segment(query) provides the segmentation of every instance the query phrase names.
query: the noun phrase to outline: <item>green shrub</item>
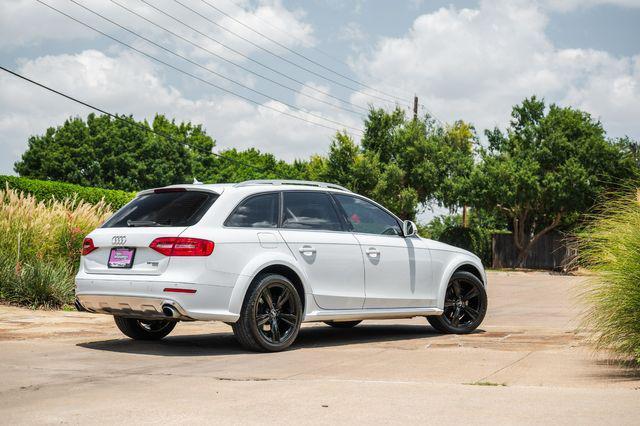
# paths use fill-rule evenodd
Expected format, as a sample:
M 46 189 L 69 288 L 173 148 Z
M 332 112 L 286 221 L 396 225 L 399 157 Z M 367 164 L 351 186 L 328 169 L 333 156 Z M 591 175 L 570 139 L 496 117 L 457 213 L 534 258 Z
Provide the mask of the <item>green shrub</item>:
M 108 190 L 100 188 L 85 187 L 68 183 L 49 181 L 30 179 L 21 177 L 0 175 L 0 189 L 4 189 L 7 187 L 33 195 L 39 201 L 74 199 L 92 204 L 96 204 L 102 200 L 114 210 L 118 209 L 128 202 L 134 197 L 135 193 L 116 190 Z
M 4 258 L 0 264 L 0 298 L 11 303 L 36 307 L 58 308 L 66 304 L 72 303 L 74 298 L 74 282 L 75 268 L 62 259 L 48 260 L 34 259 L 27 263 L 19 265 Z
M 467 227 L 462 227 L 461 215 L 448 215 L 434 218 L 427 226 L 419 226 L 419 232 L 421 236 L 449 244 L 469 251 L 477 255 L 485 266 L 490 266 L 492 263 L 492 234 L 496 231 L 492 228 L 482 227 L 472 216 L 471 224 Z
M 587 282 L 584 297 L 588 307 L 584 317 L 584 325 L 592 334 L 592 340 L 597 348 L 610 349 L 622 356 L 631 356 L 640 364 L 640 205 L 635 192 L 606 202 L 599 213 L 594 215 L 591 222 L 578 235 L 580 259 L 596 275 Z
M 466 228 L 459 226 L 449 227 L 443 230 L 438 239 L 440 241 L 469 251 L 477 255 L 482 261 L 484 265 L 491 265 L 492 261 L 492 238 L 491 231 L 486 229 L 474 227 L 468 227 Z

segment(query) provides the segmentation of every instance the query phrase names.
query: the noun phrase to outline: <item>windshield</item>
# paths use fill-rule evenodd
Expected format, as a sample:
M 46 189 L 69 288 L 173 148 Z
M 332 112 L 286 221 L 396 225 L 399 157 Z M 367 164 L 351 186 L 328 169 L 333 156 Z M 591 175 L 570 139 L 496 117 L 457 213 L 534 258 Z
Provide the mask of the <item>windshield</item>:
M 213 193 L 202 191 L 181 191 L 179 192 L 156 192 L 140 196 L 114 214 L 103 226 L 103 228 L 130 227 L 184 226 L 191 226 L 198 222 L 219 196 Z

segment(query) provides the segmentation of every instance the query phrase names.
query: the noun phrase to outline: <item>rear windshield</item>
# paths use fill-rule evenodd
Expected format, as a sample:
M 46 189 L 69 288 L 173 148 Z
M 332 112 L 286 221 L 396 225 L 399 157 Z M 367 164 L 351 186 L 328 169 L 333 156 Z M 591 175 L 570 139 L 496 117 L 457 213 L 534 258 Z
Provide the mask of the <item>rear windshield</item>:
M 116 213 L 104 224 L 102 228 L 131 227 L 183 226 L 191 226 L 198 222 L 218 197 L 215 193 L 199 191 L 184 191 L 180 192 L 165 192 L 145 194 L 135 199 Z

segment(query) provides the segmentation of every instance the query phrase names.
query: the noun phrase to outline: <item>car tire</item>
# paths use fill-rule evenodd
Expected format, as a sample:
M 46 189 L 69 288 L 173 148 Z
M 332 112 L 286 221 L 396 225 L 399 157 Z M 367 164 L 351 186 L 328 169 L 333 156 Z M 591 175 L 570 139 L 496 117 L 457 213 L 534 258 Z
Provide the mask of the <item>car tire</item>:
M 160 340 L 169 334 L 175 327 L 177 323 L 176 321 L 166 320 L 141 320 L 133 318 L 127 318 L 114 316 L 115 323 L 122 333 L 135 340 Z
M 236 338 L 243 347 L 249 350 L 263 352 L 277 352 L 288 348 L 295 340 L 298 334 L 302 320 L 303 312 L 302 304 L 297 290 L 289 279 L 279 274 L 264 274 L 256 277 L 247 292 L 238 321 L 233 324 L 233 331 Z
M 441 333 L 454 334 L 468 334 L 475 330 L 482 322 L 485 316 L 487 309 L 487 296 L 485 288 L 482 282 L 476 276 L 471 273 L 463 271 L 459 271 L 454 273 L 449 282 L 445 294 L 444 309 L 442 314 L 437 316 L 427 316 L 427 320 L 432 327 Z
M 353 321 L 326 321 L 324 322 L 325 324 L 335 328 L 346 329 L 352 328 L 356 326 L 362 322 L 361 320 L 357 320 Z

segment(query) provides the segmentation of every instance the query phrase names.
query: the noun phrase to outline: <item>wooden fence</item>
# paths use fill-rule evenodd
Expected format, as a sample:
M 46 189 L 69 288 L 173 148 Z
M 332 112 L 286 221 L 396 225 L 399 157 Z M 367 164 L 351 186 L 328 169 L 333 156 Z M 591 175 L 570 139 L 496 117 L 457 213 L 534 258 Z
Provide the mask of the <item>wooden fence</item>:
M 514 244 L 512 234 L 494 234 L 492 237 L 492 255 L 493 259 L 492 264 L 493 268 L 509 268 L 520 267 L 530 269 L 543 269 L 565 271 L 574 269 L 575 262 L 577 251 L 574 244 L 570 242 L 566 235 L 553 233 L 542 236 L 531 248 L 527 257 L 523 265 L 517 265 L 517 251 Z

